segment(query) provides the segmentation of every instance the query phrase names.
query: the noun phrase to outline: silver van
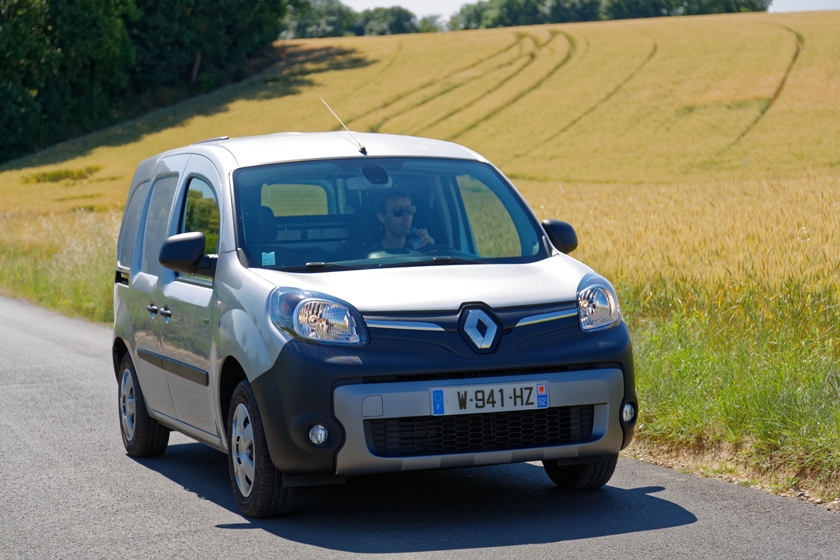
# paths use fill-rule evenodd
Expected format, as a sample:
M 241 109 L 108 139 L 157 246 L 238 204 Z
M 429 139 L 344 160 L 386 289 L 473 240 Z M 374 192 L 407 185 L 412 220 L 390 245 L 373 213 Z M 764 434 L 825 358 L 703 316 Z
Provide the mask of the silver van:
M 172 429 L 228 454 L 233 495 L 242 513 L 259 518 L 287 512 L 293 487 L 341 483 L 348 475 L 541 461 L 550 479 L 564 489 L 597 489 L 611 479 L 619 452 L 631 442 L 638 411 L 630 337 L 611 283 L 568 255 L 578 244 L 573 227 L 561 221 L 538 221 L 521 196 L 497 168 L 469 149 L 448 142 L 401 136 L 331 132 L 214 139 L 159 154 L 140 163 L 132 180 L 120 234 L 115 275 L 113 354 L 122 437 L 127 454 L 140 458 L 165 452 Z

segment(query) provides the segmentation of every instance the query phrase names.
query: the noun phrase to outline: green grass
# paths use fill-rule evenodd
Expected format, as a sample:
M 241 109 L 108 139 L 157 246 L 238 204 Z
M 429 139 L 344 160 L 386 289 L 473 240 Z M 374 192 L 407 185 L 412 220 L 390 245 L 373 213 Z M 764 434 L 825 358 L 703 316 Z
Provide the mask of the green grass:
M 113 315 L 113 285 L 116 244 L 122 214 L 117 212 L 97 213 L 79 211 L 61 215 L 0 215 L 0 286 L 4 291 L 68 315 L 100 322 L 111 322 Z
M 758 282 L 743 290 L 725 288 L 725 297 L 669 286 L 645 287 L 667 294 L 650 310 L 638 291 L 626 286 L 621 296 L 633 327 L 638 373 L 638 390 L 642 399 L 641 436 L 659 444 L 706 448 L 722 443 L 738 451 L 738 458 L 757 470 L 771 471 L 780 466 L 824 484 L 836 484 L 840 461 L 840 371 L 837 366 L 840 355 L 840 316 L 837 283 L 813 290 L 792 279 L 779 286 L 762 286 Z
M 22 183 L 43 183 L 50 182 L 54 183 L 69 179 L 74 179 L 76 180 L 87 179 L 102 168 L 98 166 L 89 166 L 83 169 L 61 169 L 36 173 L 22 177 Z

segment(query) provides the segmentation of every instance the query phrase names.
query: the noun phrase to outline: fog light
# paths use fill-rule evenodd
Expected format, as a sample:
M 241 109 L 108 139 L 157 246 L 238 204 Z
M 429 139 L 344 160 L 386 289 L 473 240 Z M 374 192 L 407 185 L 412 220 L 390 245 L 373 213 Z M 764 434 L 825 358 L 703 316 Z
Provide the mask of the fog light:
M 622 419 L 624 423 L 628 424 L 632 423 L 635 419 L 636 415 L 636 409 L 634 403 L 626 403 L 623 408 L 622 413 Z
M 327 441 L 328 437 L 328 430 L 324 425 L 320 424 L 315 424 L 310 428 L 308 436 L 310 441 L 315 445 L 323 445 Z

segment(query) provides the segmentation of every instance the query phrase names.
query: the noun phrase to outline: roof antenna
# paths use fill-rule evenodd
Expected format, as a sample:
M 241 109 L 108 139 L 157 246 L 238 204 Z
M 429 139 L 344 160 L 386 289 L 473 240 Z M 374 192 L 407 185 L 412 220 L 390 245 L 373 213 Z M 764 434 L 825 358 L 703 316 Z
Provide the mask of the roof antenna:
M 354 141 L 359 147 L 359 152 L 363 155 L 367 155 L 367 151 L 365 147 L 352 135 L 352 133 L 338 116 L 331 108 L 323 98 L 320 98 L 323 103 L 349 134 Z

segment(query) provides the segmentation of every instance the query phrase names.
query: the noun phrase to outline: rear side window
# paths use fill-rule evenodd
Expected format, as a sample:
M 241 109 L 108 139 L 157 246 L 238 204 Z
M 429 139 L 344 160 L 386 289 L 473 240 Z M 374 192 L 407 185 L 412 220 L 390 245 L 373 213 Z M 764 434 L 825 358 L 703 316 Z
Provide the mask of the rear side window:
M 300 216 L 323 215 L 329 214 L 327 191 L 322 186 L 315 184 L 295 184 L 281 183 L 279 184 L 263 185 L 261 192 L 261 205 L 270 208 L 275 216 Z
M 161 245 L 167 236 L 170 214 L 178 181 L 178 175 L 171 175 L 156 180 L 153 186 L 145 229 L 143 245 L 143 252 L 142 271 L 155 276 L 160 276 L 162 268 L 158 259 Z
M 123 227 L 119 244 L 118 259 L 118 264 L 123 267 L 130 268 L 132 264 L 135 243 L 137 238 L 137 230 L 140 218 L 149 188 L 150 182 L 147 180 L 137 186 L 134 190 L 126 208 Z

